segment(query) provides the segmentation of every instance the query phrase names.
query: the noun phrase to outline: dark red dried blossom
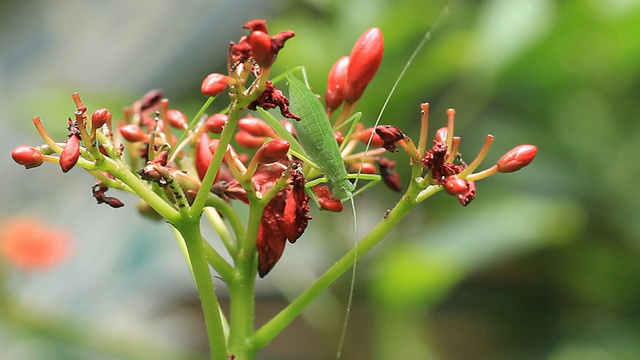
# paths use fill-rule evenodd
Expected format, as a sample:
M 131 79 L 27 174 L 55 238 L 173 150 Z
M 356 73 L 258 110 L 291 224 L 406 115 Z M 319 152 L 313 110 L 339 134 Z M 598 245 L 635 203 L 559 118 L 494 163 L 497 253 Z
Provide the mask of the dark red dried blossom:
M 466 193 L 456 195 L 459 201 L 463 206 L 467 206 L 476 196 L 476 189 L 475 182 L 473 181 L 468 181 L 468 189 Z
M 290 112 L 289 105 L 289 101 L 280 90 L 276 89 L 271 81 L 267 81 L 266 84 L 265 89 L 261 95 L 246 108 L 252 110 L 256 110 L 258 106 L 266 110 L 273 109 L 279 106 L 281 115 L 285 117 L 297 120 L 301 120 L 300 117 Z
M 92 187 L 92 193 L 98 204 L 104 203 L 108 205 L 113 208 L 119 208 L 125 205 L 118 199 L 114 197 L 106 196 L 105 193 L 109 188 L 99 183 Z
M 389 152 L 396 152 L 398 151 L 396 143 L 399 141 L 403 140 L 406 136 L 401 130 L 394 126 L 390 125 L 383 125 L 375 127 L 375 131 L 376 133 L 381 139 L 384 142 L 382 146 Z
M 448 148 L 445 143 L 434 140 L 434 144 L 432 149 L 426 151 L 425 157 L 422 160 L 423 165 L 432 172 L 432 178 L 439 182 L 443 180 L 448 176 L 458 174 L 464 169 L 464 165 L 457 165 L 452 163 L 446 162 Z
M 400 192 L 402 189 L 401 181 L 397 172 L 394 168 L 396 162 L 394 162 L 382 157 L 377 160 L 377 162 L 379 169 L 380 175 L 382 179 L 386 186 L 395 191 Z
M 26 169 L 28 169 L 40 166 L 44 161 L 44 157 L 42 153 L 36 148 L 32 146 L 20 146 L 12 149 L 11 155 L 14 161 L 19 164 L 25 166 Z

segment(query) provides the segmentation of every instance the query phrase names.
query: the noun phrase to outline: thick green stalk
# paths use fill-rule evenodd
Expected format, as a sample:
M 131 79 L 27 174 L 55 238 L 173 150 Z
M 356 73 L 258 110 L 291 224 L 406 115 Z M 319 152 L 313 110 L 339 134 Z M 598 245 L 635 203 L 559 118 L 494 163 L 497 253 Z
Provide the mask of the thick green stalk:
M 229 283 L 230 299 L 230 329 L 229 348 L 230 354 L 235 355 L 235 360 L 246 360 L 253 359 L 257 350 L 249 341 L 253 333 L 255 306 L 255 282 L 257 263 L 256 239 L 265 202 L 251 201 L 250 211 L 246 236 L 242 240 L 235 259 L 235 279 Z
M 200 230 L 199 218 L 184 219 L 171 225 L 177 228 L 184 238 L 188 253 L 194 278 L 201 301 L 207 332 L 210 347 L 211 359 L 215 360 L 227 358 L 227 353 L 224 330 L 223 329 L 219 303 L 216 295 L 212 277 L 209 268 L 204 249 L 203 241 Z
M 374 229 L 360 241 L 357 245 L 330 268 L 296 299 L 272 319 L 255 332 L 251 340 L 252 345 L 257 349 L 264 347 L 295 319 L 308 305 L 351 267 L 355 261 L 366 254 L 388 234 L 398 223 L 416 204 L 412 199 L 417 191 L 412 191 L 410 188 L 402 199 Z

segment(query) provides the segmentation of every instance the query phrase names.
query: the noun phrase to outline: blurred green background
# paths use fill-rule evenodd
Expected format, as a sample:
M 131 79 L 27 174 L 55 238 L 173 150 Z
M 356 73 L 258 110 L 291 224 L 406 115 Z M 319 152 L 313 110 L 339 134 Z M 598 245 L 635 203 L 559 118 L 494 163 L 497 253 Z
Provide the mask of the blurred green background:
M 343 359 L 638 359 L 640 350 L 640 236 L 639 193 L 632 184 L 640 173 L 640 103 L 640 0 L 545 0 L 429 1 L 405 0 L 153 1 L 132 2 L 120 1 L 0 1 L 0 151 L 2 220 L 18 215 L 36 216 L 73 230 L 76 240 L 73 258 L 45 274 L 7 274 L 5 296 L 10 296 L 46 324 L 0 318 L 0 359 L 128 359 L 199 357 L 204 348 L 198 304 L 188 270 L 167 227 L 137 217 L 134 197 L 122 196 L 127 206 L 118 210 L 96 205 L 89 192 L 94 180 L 77 169 L 64 175 L 53 165 L 27 171 L 13 163 L 8 154 L 16 145 L 40 143 L 29 119 L 38 114 L 56 137 L 64 137 L 66 119 L 74 110 L 69 94 L 78 90 L 89 108 L 109 107 L 116 114 L 148 90 L 162 87 L 174 107 L 193 115 L 204 99 L 199 93 L 200 80 L 210 72 L 223 71 L 228 42 L 243 35 L 242 24 L 253 18 L 265 18 L 272 33 L 287 29 L 297 32 L 279 55 L 277 73 L 304 64 L 316 89 L 323 94 L 327 72 L 336 58 L 348 54 L 354 41 L 370 26 L 381 27 L 385 37 L 385 59 L 358 107 L 367 123 L 372 124 L 395 79 L 425 32 L 442 16 L 442 20 L 400 84 L 381 120 L 416 138 L 419 132 L 419 102 L 430 102 L 432 130 L 445 124 L 447 107 L 457 109 L 457 134 L 463 137 L 461 151 L 469 161 L 480 148 L 486 132 L 497 136 L 485 167 L 517 144 L 534 143 L 540 150 L 532 165 L 519 172 L 479 181 L 477 199 L 465 208 L 444 192 L 422 204 L 374 252 L 358 263 L 355 298 Z M 353 245 L 353 224 L 349 214 L 315 213 L 308 230 L 264 280 L 258 280 L 260 321 L 270 317 Z M 350 282 L 347 276 L 259 355 L 259 359 L 326 359 L 335 357 Z M 398 195 L 381 186 L 357 199 L 359 233 L 365 234 L 395 202 Z M 401 176 L 407 174 L 406 156 L 394 154 Z

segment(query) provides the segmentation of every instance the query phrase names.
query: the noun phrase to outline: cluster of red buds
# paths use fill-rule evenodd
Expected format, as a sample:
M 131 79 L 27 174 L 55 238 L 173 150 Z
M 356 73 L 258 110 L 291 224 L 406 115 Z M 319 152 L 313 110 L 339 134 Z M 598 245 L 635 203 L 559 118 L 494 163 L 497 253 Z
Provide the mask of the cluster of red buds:
M 79 165 L 98 178 L 91 192 L 97 201 L 115 208 L 125 205 L 118 199 L 105 193 L 112 188 L 140 194 L 143 189 L 135 181 L 141 182 L 174 210 L 184 214 L 201 197 L 205 199 L 205 206 L 215 206 L 216 201 L 235 199 L 251 205 L 258 202 L 263 209 L 256 241 L 259 258 L 258 273 L 265 276 L 281 257 L 286 242 L 295 242 L 302 234 L 311 218 L 308 214 L 310 196 L 304 191 L 307 180 L 322 175 L 289 152 L 291 144 L 267 122 L 259 118 L 238 116 L 245 110 L 279 108 L 283 118 L 305 121 L 289 110 L 289 99 L 267 78 L 278 53 L 294 33 L 286 30 L 271 37 L 263 20 L 252 20 L 244 26 L 250 33 L 229 46 L 227 74 L 212 73 L 206 76 L 201 86 L 202 93 L 213 98 L 227 90 L 236 111 L 200 116 L 190 122 L 185 114 L 169 107 L 169 102 L 158 89 L 150 92 L 125 110 L 123 118 L 112 125 L 112 113 L 106 109 L 98 109 L 90 116 L 77 93 L 72 95 L 77 111 L 67 121 L 69 133 L 65 142 L 54 142 L 37 117 L 32 119 L 45 144 L 37 147 L 21 145 L 12 151 L 13 160 L 27 168 L 37 167 L 44 162 L 57 162 L 64 173 Z M 395 152 L 401 146 L 409 155 L 411 164 L 424 167 L 414 174 L 422 187 L 439 186 L 466 205 L 476 197 L 475 181 L 494 173 L 515 171 L 531 162 L 537 150 L 534 145 L 522 145 L 505 154 L 494 167 L 472 174 L 486 155 L 493 138 L 488 135 L 484 146 L 475 160 L 467 166 L 458 151 L 460 137 L 453 136 L 455 111 L 448 110 L 448 126 L 437 130 L 431 149 L 426 149 L 428 105 L 422 104 L 422 129 L 418 145 L 396 127 L 389 125 L 366 128 L 360 123 L 346 128 L 346 121 L 353 113 L 357 102 L 377 71 L 382 60 L 384 46 L 381 30 L 372 27 L 357 40 L 349 56 L 340 57 L 329 72 L 325 97 L 325 109 L 329 119 L 339 110 L 334 129 L 351 128 L 344 134 L 338 130 L 334 134 L 337 142 L 343 145 L 342 156 L 348 172 L 362 174 L 378 174 L 391 190 L 402 191 L 402 185 L 393 162 L 383 157 L 385 152 Z M 321 209 L 338 212 L 343 210 L 342 202 L 335 198 L 328 186 L 320 184 L 310 189 Z M 139 209 L 144 214 L 159 218 L 158 207 L 140 199 Z M 282 126 L 295 137 L 295 132 L 288 121 L 282 120 Z M 238 152 L 229 142 L 232 138 L 247 151 Z M 359 143 L 374 147 L 360 152 L 354 152 Z

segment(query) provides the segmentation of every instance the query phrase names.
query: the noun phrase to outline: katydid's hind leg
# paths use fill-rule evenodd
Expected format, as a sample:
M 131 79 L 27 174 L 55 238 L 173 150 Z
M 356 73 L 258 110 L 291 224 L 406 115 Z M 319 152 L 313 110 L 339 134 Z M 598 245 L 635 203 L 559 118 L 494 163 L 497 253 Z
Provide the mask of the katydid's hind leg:
M 347 179 L 355 179 L 353 192 L 353 196 L 357 195 L 370 188 L 377 184 L 381 180 L 381 176 L 376 174 L 349 174 Z M 365 185 L 359 189 L 356 189 L 357 183 L 360 180 L 364 180 L 368 182 Z

